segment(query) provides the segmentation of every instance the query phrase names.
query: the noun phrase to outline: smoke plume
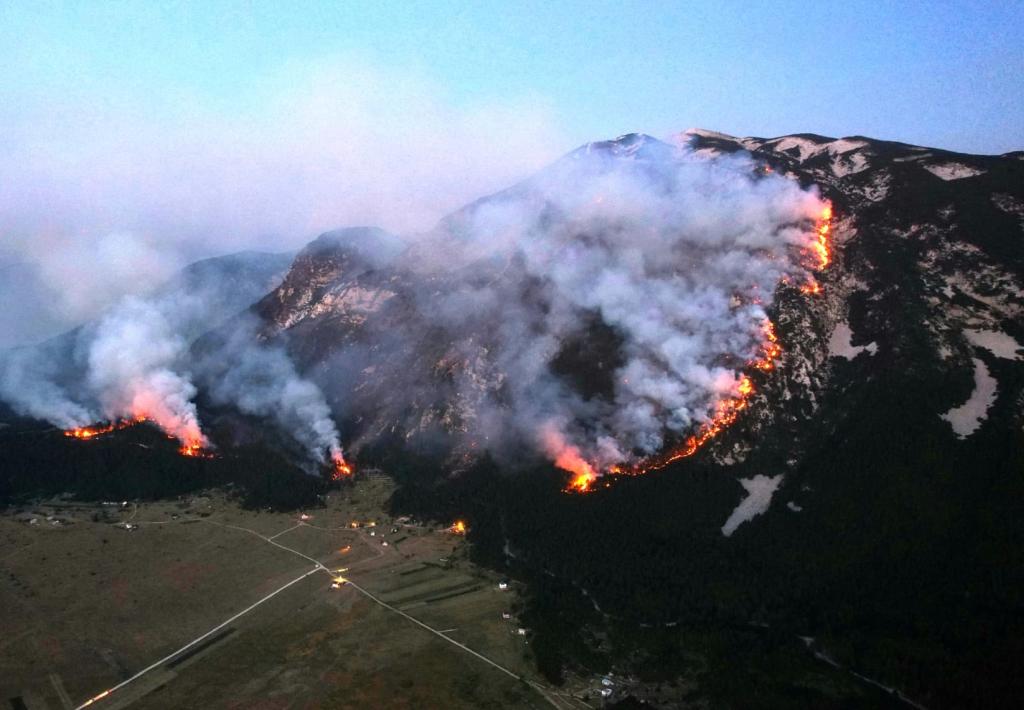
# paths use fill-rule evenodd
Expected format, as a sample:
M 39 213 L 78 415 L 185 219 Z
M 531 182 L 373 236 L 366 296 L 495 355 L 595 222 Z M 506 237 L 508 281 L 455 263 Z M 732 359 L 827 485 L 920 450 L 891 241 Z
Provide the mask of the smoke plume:
M 293 362 L 281 344 L 261 343 L 256 334 L 258 324 L 248 317 L 233 321 L 227 340 L 211 350 L 197 365 L 201 381 L 216 405 L 232 405 L 243 413 L 270 419 L 287 432 L 304 448 L 310 460 L 319 464 L 325 463 L 325 453 L 334 462 L 344 460 L 339 433 L 320 387 L 299 375 Z
M 68 427 L 99 413 L 109 418 L 144 414 L 184 441 L 203 441 L 195 403 L 197 385 L 213 404 L 272 420 L 295 438 L 313 462 L 342 458 L 336 416 L 363 423 L 351 435 L 363 443 L 389 432 L 410 441 L 445 440 L 466 451 L 490 451 L 503 461 L 521 459 L 524 447 L 587 479 L 655 453 L 711 421 L 725 406 L 731 411 L 752 386 L 743 371 L 762 356 L 772 300 L 780 280 L 809 278 L 817 242 L 815 222 L 824 206 L 816 191 L 761 169 L 747 156 L 706 159 L 642 135 L 583 146 L 527 180 L 451 214 L 430 231 L 398 240 L 379 230 L 349 230 L 320 238 L 294 262 L 302 267 L 277 300 L 310 288 L 274 326 L 235 315 L 274 284 L 235 302 L 221 293 L 188 287 L 123 300 L 78 336 L 69 361 L 83 369 L 82 386 L 69 385 L 66 368 L 9 355 L 0 380 L 3 396 L 22 411 Z M 296 364 L 285 348 L 291 324 L 322 317 L 327 325 L 301 331 L 295 346 L 308 353 L 327 343 L 329 352 Z M 218 335 L 197 350 L 192 341 L 212 328 Z
M 145 418 L 153 421 L 163 430 L 186 445 L 206 446 L 208 442 L 202 432 L 193 400 L 197 390 L 181 367 L 187 344 L 181 332 L 157 304 L 130 296 L 108 312 L 95 329 L 88 356 L 87 384 L 94 394 L 106 419 Z
M 587 145 L 525 183 L 481 201 L 445 221 L 410 252 L 405 264 L 430 286 L 416 293 L 422 319 L 449 334 L 469 373 L 455 378 L 458 402 L 472 402 L 470 436 L 500 450 L 511 432 L 574 473 L 606 468 L 652 454 L 711 419 L 720 405 L 751 385 L 742 372 L 764 346 L 768 309 L 781 279 L 805 279 L 814 260 L 816 220 L 825 206 L 816 193 L 782 177 L 764 174 L 748 156 L 705 160 L 644 136 L 629 136 L 614 142 Z M 483 348 L 494 371 L 481 374 L 470 352 Z M 486 393 L 483 381 L 500 381 L 500 386 Z M 604 340 L 605 355 L 587 357 Z

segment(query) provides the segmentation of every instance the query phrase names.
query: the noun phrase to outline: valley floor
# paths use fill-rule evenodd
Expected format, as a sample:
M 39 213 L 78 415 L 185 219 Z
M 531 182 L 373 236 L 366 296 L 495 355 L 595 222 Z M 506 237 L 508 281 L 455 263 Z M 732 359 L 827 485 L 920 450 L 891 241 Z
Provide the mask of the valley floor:
M 170 502 L 90 504 L 67 500 L 45 501 L 0 515 L 0 628 L 0 693 L 15 708 L 79 708 L 95 698 L 94 708 L 462 707 L 583 708 L 587 703 L 543 684 L 534 669 L 527 635 L 518 632 L 515 589 L 499 589 L 499 578 L 466 562 L 463 538 L 444 529 L 391 520 L 382 512 L 392 485 L 383 477 L 371 476 L 345 491 L 330 493 L 325 507 L 294 514 L 247 511 L 217 492 Z

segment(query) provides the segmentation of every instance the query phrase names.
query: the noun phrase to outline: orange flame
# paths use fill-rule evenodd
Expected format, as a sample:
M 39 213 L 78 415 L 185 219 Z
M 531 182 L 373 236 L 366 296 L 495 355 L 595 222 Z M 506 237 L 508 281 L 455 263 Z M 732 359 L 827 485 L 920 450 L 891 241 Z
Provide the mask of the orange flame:
M 586 461 L 575 446 L 567 446 L 559 452 L 554 463 L 557 467 L 569 472 L 572 476 L 565 490 L 583 493 L 588 492 L 598 477 L 590 463 Z
M 461 520 L 457 520 L 449 527 L 449 532 L 459 535 L 464 535 L 467 531 L 467 526 L 465 522 Z
M 147 417 L 143 415 L 139 415 L 132 418 L 118 420 L 107 424 L 88 427 L 83 427 L 66 430 L 62 433 L 67 437 L 83 440 L 88 440 L 99 436 L 131 427 L 146 421 Z
M 831 262 L 831 249 L 829 241 L 829 237 L 831 229 L 832 209 L 831 204 L 826 204 L 819 216 L 816 232 L 816 239 L 812 249 L 818 260 L 817 268 L 820 270 L 827 268 Z
M 63 432 L 64 436 L 81 440 L 89 440 L 110 433 L 126 429 L 151 420 L 147 414 L 138 414 L 131 417 L 100 425 L 70 429 Z M 203 458 L 214 458 L 213 454 L 206 449 L 207 443 L 206 439 L 201 433 L 182 440 L 182 444 L 178 450 L 181 455 L 190 457 Z M 173 439 L 178 437 L 168 433 L 168 438 Z M 159 427 L 159 422 L 155 422 Z
M 204 447 L 206 441 L 193 439 L 185 442 L 178 450 L 181 455 L 193 458 L 214 458 L 214 454 Z
M 737 383 L 735 395 L 719 401 L 711 418 L 702 425 L 695 434 L 689 437 L 680 445 L 670 450 L 627 467 L 616 466 L 609 470 L 609 474 L 636 476 L 660 469 L 678 460 L 692 456 L 705 444 L 735 422 L 741 412 L 748 408 L 755 390 L 752 380 L 746 375 L 742 375 Z M 769 370 L 774 367 L 773 361 L 764 356 L 751 363 L 756 369 Z M 781 353 L 781 348 L 771 340 L 765 347 L 772 355 L 773 360 Z
M 818 270 L 822 270 L 828 267 L 832 260 L 832 256 L 830 243 L 831 223 L 833 212 L 830 204 L 826 204 L 820 213 L 816 228 L 815 241 L 811 246 L 811 250 L 816 258 L 816 263 L 813 267 Z M 800 292 L 806 295 L 819 295 L 823 289 L 813 276 L 808 278 L 808 281 L 799 288 Z
M 592 465 L 585 460 L 578 448 L 568 442 L 558 426 L 554 422 L 550 422 L 542 428 L 542 443 L 547 455 L 554 459 L 555 466 L 572 474 L 572 477 L 564 490 L 568 492 L 586 492 L 590 490 L 592 485 L 597 480 L 597 474 Z
M 354 469 L 352 465 L 346 461 L 344 457 L 339 451 L 332 455 L 332 464 L 331 481 L 340 481 L 353 475 Z
M 734 394 L 719 401 L 709 419 L 679 446 L 631 465 L 613 466 L 607 471 L 608 475 L 623 475 L 636 476 L 660 469 L 676 461 L 694 455 L 701 447 L 735 422 L 742 411 L 746 410 L 755 391 L 754 383 L 748 375 L 742 374 L 737 382 Z M 585 493 L 592 490 L 597 477 L 592 466 L 579 455 L 579 451 L 575 447 L 567 446 L 559 451 L 555 465 L 575 474 L 565 491 Z M 820 270 L 828 267 L 833 259 L 829 240 L 833 213 L 831 204 L 826 203 L 819 216 L 815 231 L 815 240 L 810 249 L 817 258 L 816 268 Z M 750 367 L 763 372 L 773 371 L 783 351 L 776 334 L 774 324 L 766 319 L 762 325 L 763 339 L 758 357 L 746 364 Z M 821 285 L 812 277 L 809 282 L 800 288 L 801 292 L 813 295 L 821 294 Z
M 820 284 L 815 279 L 811 278 L 799 288 L 800 292 L 806 295 L 819 295 L 822 291 Z

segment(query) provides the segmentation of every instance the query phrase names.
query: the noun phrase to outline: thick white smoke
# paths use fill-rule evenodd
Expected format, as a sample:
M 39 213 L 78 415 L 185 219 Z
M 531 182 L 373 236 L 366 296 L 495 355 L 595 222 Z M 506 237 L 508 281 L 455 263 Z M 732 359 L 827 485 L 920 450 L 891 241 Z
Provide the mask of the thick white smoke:
M 96 419 L 96 414 L 85 406 L 73 400 L 66 390 L 56 383 L 61 367 L 53 358 L 43 357 L 32 349 L 20 349 L 9 352 L 0 359 L 0 398 L 7 402 L 20 414 L 50 422 L 63 429 L 71 429 L 84 426 Z
M 527 444 L 555 460 L 602 469 L 658 451 L 707 421 L 721 401 L 737 396 L 743 369 L 758 356 L 775 288 L 783 277 L 803 278 L 823 204 L 815 192 L 777 175 L 764 175 L 748 157 L 703 160 L 647 137 L 634 136 L 577 150 L 528 181 L 467 207 L 418 240 L 400 258 L 342 276 L 402 293 L 379 326 L 360 315 L 359 343 L 340 347 L 339 357 L 374 365 L 340 380 L 338 399 L 355 396 L 359 377 L 375 377 L 366 407 L 390 407 L 413 428 L 467 435 L 477 451 Z M 199 383 L 215 406 L 232 405 L 244 413 L 272 419 L 293 435 L 315 462 L 340 455 L 340 437 L 323 394 L 310 379 L 301 375 L 281 345 L 262 343 L 253 324 L 241 317 L 222 330 L 217 346 L 196 361 L 188 349 L 192 339 L 216 324 L 195 317 L 211 299 L 195 294 L 123 300 L 86 337 L 85 380 L 92 400 L 66 394 L 39 366 L 8 365 L 0 382 L 6 397 L 25 411 L 67 426 L 98 410 L 108 417 L 143 414 L 166 421 L 169 431 L 198 432 L 194 382 Z M 31 388 L 17 388 L 18 380 L 38 379 Z M 396 430 L 383 423 L 372 431 Z
M 169 434 L 190 445 L 206 445 L 193 399 L 197 391 L 181 365 L 188 343 L 167 314 L 153 302 L 129 296 L 107 312 L 96 328 L 89 348 L 87 383 L 96 396 L 106 419 L 144 417 L 153 421 Z
M 209 354 L 199 366 L 201 379 L 213 402 L 219 405 L 233 405 L 243 413 L 271 419 L 288 432 L 303 446 L 311 460 L 321 464 L 325 462 L 325 452 L 334 462 L 343 459 L 339 433 L 323 394 L 318 386 L 298 373 L 294 364 L 282 346 L 260 343 L 256 335 L 256 324 L 244 319 L 232 324 L 229 339 Z
M 486 319 L 499 324 L 494 358 L 507 376 L 506 409 L 520 428 L 554 459 L 577 446 L 589 462 L 603 467 L 661 450 L 667 438 L 685 434 L 709 418 L 719 401 L 737 394 L 743 367 L 757 356 L 774 290 L 784 276 L 802 277 L 823 204 L 816 193 L 782 177 L 764 175 L 748 157 L 701 160 L 646 137 L 629 137 L 618 144 L 592 145 L 571 154 L 530 182 L 476 206 L 434 238 L 469 242 L 461 252 L 482 268 L 504 263 L 505 276 L 473 291 L 472 299 L 479 309 L 493 309 Z M 621 340 L 610 398 L 584 397 L 551 372 L 560 347 L 593 329 L 595 317 Z M 527 308 L 513 292 L 526 279 L 536 284 L 530 297 L 543 306 Z
M 113 420 L 144 417 L 188 446 L 208 446 L 196 407 L 197 382 L 201 382 L 215 405 L 233 405 L 244 413 L 272 419 L 299 442 L 313 462 L 323 463 L 326 452 L 334 461 L 343 460 L 339 434 L 320 388 L 300 375 L 283 348 L 260 343 L 254 322 L 244 316 L 222 320 L 251 301 L 253 295 L 238 303 L 232 292 L 258 288 L 258 282 L 242 288 L 238 266 L 207 264 L 147 297 L 127 296 L 103 312 L 99 320 L 49 347 L 24 348 L 8 352 L 0 361 L 0 395 L 20 413 L 47 420 L 65 430 L 85 426 L 100 419 Z M 199 357 L 192 350 L 194 339 L 213 327 L 219 346 Z

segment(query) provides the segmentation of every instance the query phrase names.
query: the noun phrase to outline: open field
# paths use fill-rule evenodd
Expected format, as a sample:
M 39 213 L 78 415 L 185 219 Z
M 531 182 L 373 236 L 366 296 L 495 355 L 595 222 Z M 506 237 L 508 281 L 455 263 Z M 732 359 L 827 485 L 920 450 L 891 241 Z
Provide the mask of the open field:
M 104 505 L 52 500 L 0 514 L 0 692 L 13 708 L 75 708 L 109 688 L 115 690 L 91 705 L 96 708 L 269 707 L 583 707 L 542 687 L 530 661 L 528 637 L 517 634 L 515 620 L 501 617 L 512 608 L 514 590 L 499 591 L 496 577 L 465 562 L 464 539 L 447 531 L 389 520 L 382 512 L 392 484 L 378 475 L 360 481 L 353 489 L 330 494 L 323 508 L 292 514 L 245 511 L 219 493 L 150 504 Z M 335 574 L 349 581 L 332 586 Z

